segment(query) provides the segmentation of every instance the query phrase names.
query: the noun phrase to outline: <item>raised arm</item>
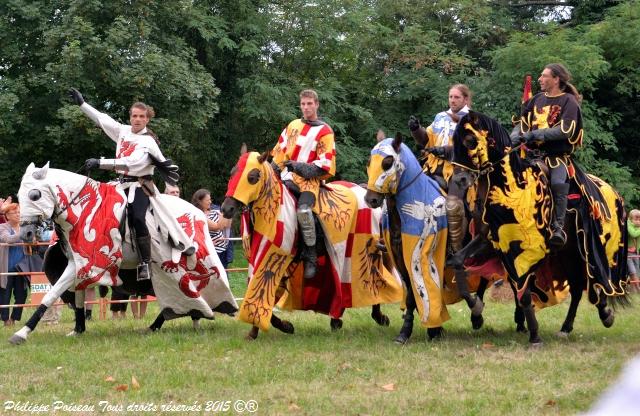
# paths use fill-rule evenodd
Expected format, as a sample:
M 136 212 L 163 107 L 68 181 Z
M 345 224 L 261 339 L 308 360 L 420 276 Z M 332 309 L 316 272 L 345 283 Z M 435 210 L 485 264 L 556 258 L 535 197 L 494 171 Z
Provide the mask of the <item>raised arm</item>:
M 74 103 L 80 106 L 81 111 L 85 114 L 115 142 L 117 142 L 122 126 L 123 125 L 116 121 L 106 114 L 100 112 L 84 101 L 83 97 L 77 89 L 71 88 L 69 91 L 69 95 Z

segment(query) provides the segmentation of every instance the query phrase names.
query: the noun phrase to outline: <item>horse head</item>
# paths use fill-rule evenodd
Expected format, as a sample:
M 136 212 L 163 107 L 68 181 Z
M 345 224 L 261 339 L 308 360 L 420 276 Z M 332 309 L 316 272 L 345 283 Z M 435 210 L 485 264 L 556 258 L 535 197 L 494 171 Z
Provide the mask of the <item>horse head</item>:
M 47 179 L 47 175 L 49 167 L 49 162 L 43 168 L 37 168 L 32 162 L 27 168 L 23 176 L 18 194 L 20 205 L 20 236 L 23 241 L 31 242 L 36 235 L 38 227 L 44 218 L 50 218 L 53 214 L 56 200 L 52 189 Z
M 502 159 L 509 150 L 511 143 L 507 131 L 495 120 L 481 113 L 471 111 L 462 117 L 457 125 L 453 138 L 454 146 L 454 161 L 471 169 L 480 170 L 487 168 L 498 161 Z
M 384 195 L 393 195 L 396 193 L 401 176 L 405 168 L 400 156 L 403 149 L 402 137 L 400 133 L 393 139 L 389 138 L 379 142 L 371 151 L 371 155 L 367 167 L 368 183 L 365 198 L 366 203 L 372 208 L 379 208 L 382 204 Z
M 242 154 L 236 165 L 232 170 L 225 199 L 221 207 L 221 212 L 225 218 L 232 218 L 242 205 L 248 205 L 259 198 L 267 185 L 267 181 L 271 179 L 273 175 L 273 170 L 267 161 L 268 153 L 260 154 L 256 152 L 252 152 Z

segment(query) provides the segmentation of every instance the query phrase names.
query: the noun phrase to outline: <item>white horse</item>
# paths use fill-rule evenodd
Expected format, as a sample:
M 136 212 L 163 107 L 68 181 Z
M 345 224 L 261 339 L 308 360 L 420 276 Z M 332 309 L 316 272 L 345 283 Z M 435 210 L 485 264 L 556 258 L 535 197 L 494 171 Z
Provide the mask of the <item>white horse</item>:
M 19 191 L 21 210 L 21 236 L 24 241 L 33 241 L 39 223 L 45 218 L 53 218 L 61 247 L 69 263 L 28 322 L 8 340 L 14 345 L 26 341 L 28 334 L 33 331 L 44 313 L 66 290 L 75 290 L 76 308 L 84 306 L 84 289 L 97 285 L 120 286 L 123 280 L 118 276 L 119 269 L 136 269 L 138 257 L 129 237 L 129 227 L 125 218 L 126 196 L 119 184 L 104 184 L 87 177 L 62 170 L 36 167 L 31 163 L 24 174 Z M 157 190 L 146 218 L 152 242 L 152 283 L 164 320 L 185 316 L 213 319 L 214 311 L 234 315 L 238 306 L 230 290 L 226 274 L 209 236 L 206 218 L 203 212 L 181 198 L 160 194 Z M 194 250 L 187 254 L 172 246 L 167 229 L 154 206 L 159 202 L 191 239 Z M 85 330 L 76 326 L 76 333 Z

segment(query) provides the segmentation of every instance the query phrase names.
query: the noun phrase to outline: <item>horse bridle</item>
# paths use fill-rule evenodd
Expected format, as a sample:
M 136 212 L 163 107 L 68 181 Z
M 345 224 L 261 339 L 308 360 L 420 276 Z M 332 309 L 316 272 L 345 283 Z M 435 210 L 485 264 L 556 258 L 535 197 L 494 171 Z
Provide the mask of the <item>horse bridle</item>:
M 78 200 L 81 194 L 81 191 L 84 189 L 91 179 L 87 173 L 85 182 L 78 193 L 71 200 L 68 205 L 63 208 L 58 212 L 54 212 L 51 218 L 51 220 L 55 223 L 56 218 L 67 210 L 71 206 L 75 204 Z M 39 215 L 37 220 L 20 221 L 19 224 L 20 227 L 27 226 L 37 226 L 43 223 L 42 216 L 43 215 Z M 82 170 L 82 166 L 76 173 Z

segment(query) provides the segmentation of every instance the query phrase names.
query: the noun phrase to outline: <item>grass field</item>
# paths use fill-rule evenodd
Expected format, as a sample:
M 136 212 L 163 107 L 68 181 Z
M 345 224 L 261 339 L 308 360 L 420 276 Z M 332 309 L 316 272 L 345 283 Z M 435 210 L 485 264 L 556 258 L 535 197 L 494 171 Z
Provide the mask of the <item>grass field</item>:
M 294 336 L 271 330 L 252 343 L 242 339 L 249 326 L 226 316 L 202 323 L 202 331 L 194 332 L 188 319 L 169 321 L 160 333 L 142 334 L 158 311 L 153 303 L 145 320 L 89 321 L 86 335 L 70 339 L 63 335 L 72 329 L 73 314 L 65 308 L 62 322 L 56 326 L 40 326 L 24 346 L 14 347 L 5 342 L 15 329 L 0 328 L 0 413 L 7 408 L 9 401 L 46 406 L 79 406 L 73 414 L 99 413 L 102 409 L 125 415 L 128 406 L 141 406 L 130 414 L 208 413 L 207 406 L 221 405 L 226 414 L 237 414 L 232 407 L 240 400 L 254 400 L 258 407 L 256 414 L 311 415 L 503 415 L 575 414 L 588 409 L 603 390 L 615 380 L 624 364 L 640 351 L 640 326 L 637 307 L 618 312 L 613 328 L 606 329 L 600 324 L 595 307 L 585 302 L 580 306 L 573 334 L 566 341 L 555 337 L 566 312 L 566 304 L 538 312 L 545 345 L 540 349 L 528 349 L 527 336 L 514 333 L 512 304 L 487 300 L 484 329 L 471 331 L 468 310 L 460 303 L 449 308 L 452 318 L 446 325 L 446 339 L 436 342 L 426 342 L 424 330 L 415 327 L 413 341 L 403 347 L 392 343 L 401 325 L 401 313 L 396 304 L 382 307 L 392 320 L 390 327 L 378 327 L 369 317 L 369 310 L 347 310 L 342 331 L 330 332 L 328 317 L 311 313 L 279 313 L 297 327 Z M 235 293 L 241 296 L 245 278 L 241 273 L 231 276 Z M 140 387 L 131 383 L 134 376 Z

